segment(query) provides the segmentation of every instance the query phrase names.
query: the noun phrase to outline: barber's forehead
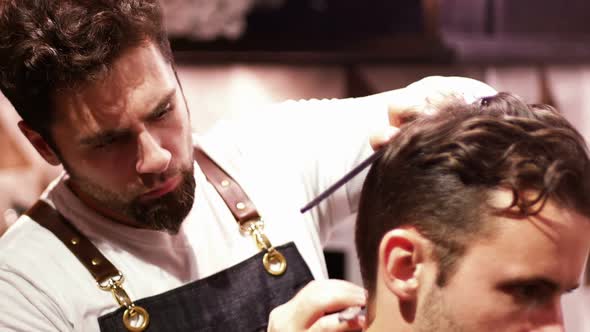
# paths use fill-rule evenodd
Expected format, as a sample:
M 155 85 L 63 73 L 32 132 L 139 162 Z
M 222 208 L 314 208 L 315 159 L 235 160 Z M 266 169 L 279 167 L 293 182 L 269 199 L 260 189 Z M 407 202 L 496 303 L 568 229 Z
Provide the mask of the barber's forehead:
M 94 80 L 70 89 L 62 89 L 55 94 L 54 100 L 56 109 L 58 113 L 58 119 L 62 119 L 76 123 L 87 123 L 91 126 L 93 122 L 99 123 L 117 121 L 131 113 L 137 113 L 149 112 L 162 98 L 176 88 L 176 81 L 170 64 L 163 59 L 160 53 L 153 45 L 133 48 L 119 58 L 100 80 Z

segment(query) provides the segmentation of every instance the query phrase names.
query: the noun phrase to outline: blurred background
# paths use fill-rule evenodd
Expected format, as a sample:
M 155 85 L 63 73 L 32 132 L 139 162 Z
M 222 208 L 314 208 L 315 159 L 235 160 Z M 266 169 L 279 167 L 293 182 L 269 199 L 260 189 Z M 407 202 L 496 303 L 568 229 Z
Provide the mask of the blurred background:
M 471 77 L 488 83 L 498 90 L 512 91 L 530 102 L 550 103 L 561 110 L 578 128 L 586 138 L 590 137 L 590 86 L 590 2 L 585 0 L 244 0 L 163 0 L 165 14 L 179 72 L 193 115 L 193 128 L 199 132 L 206 131 L 222 117 L 253 111 L 265 104 L 291 99 L 356 97 L 398 88 L 430 75 L 455 75 Z M 27 143 L 16 127 L 18 117 L 4 97 L 0 96 L 0 231 L 30 204 L 60 169 L 46 165 Z M 360 282 L 352 240 L 351 220 L 336 231 L 326 252 L 332 276 Z

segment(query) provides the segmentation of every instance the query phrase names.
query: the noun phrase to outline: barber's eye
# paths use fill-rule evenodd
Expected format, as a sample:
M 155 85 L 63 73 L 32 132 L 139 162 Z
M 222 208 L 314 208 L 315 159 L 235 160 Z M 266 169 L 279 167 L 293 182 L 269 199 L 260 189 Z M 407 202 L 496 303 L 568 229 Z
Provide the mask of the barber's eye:
M 173 107 L 171 103 L 169 101 L 167 104 L 163 106 L 160 110 L 153 115 L 152 119 L 155 120 L 159 120 L 165 118 L 172 109 Z
M 107 138 L 109 139 L 105 139 L 100 142 L 95 144 L 93 147 L 95 149 L 103 149 L 112 145 L 117 140 L 114 138 Z
M 92 146 L 93 149 L 98 150 L 104 150 L 108 149 L 112 147 L 118 147 L 122 145 L 126 144 L 131 141 L 132 137 L 128 134 L 123 133 L 125 134 L 119 134 L 102 138 L 101 140 Z

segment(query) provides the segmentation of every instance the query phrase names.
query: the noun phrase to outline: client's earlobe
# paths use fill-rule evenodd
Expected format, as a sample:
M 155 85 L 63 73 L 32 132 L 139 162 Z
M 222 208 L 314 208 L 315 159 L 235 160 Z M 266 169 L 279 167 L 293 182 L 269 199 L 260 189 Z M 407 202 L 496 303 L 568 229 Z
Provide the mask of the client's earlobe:
M 405 301 L 415 299 L 420 285 L 419 280 L 419 276 L 422 264 L 422 245 L 419 236 L 415 231 L 406 229 L 394 229 L 385 234 L 380 244 L 379 251 L 379 262 L 382 279 L 388 289 L 400 299 Z

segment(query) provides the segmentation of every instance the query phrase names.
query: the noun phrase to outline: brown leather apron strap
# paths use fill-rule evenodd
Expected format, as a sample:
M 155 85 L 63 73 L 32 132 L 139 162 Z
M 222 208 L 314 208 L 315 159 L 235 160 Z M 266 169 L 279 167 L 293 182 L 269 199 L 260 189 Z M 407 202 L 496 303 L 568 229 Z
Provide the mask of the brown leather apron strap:
M 254 205 L 236 181 L 224 171 L 199 148 L 194 148 L 194 155 L 199 166 L 209 181 L 216 189 L 232 213 L 237 222 L 241 225 L 246 222 L 261 218 L 260 217 Z
M 287 265 L 287 260 L 273 245 L 264 232 L 264 223 L 253 204 L 237 182 L 222 169 L 202 150 L 198 147 L 194 148 L 194 157 L 209 183 L 213 185 L 232 213 L 237 222 L 240 226 L 240 231 L 251 236 L 260 250 L 266 252 L 262 260 L 263 266 L 268 273 L 275 276 L 280 276 L 286 271 Z
M 97 282 L 100 283 L 110 278 L 119 275 L 119 271 L 115 268 L 111 262 L 107 260 L 91 242 L 88 238 L 83 235 L 69 222 L 60 214 L 46 202 L 39 200 L 29 210 L 24 213 L 50 231 L 73 253 L 92 275 Z
M 124 277 L 122 273 L 116 269 L 112 263 L 103 256 L 87 237 L 82 234 L 66 219 L 56 210 L 44 201 L 39 200 L 25 213 L 36 222 L 47 229 L 52 233 L 72 252 L 95 279 L 99 288 L 104 291 L 111 292 L 114 298 L 120 306 L 124 308 L 122 319 L 124 325 L 128 331 L 144 331 L 149 324 L 149 314 L 143 307 L 137 306 L 132 301 L 123 287 Z

